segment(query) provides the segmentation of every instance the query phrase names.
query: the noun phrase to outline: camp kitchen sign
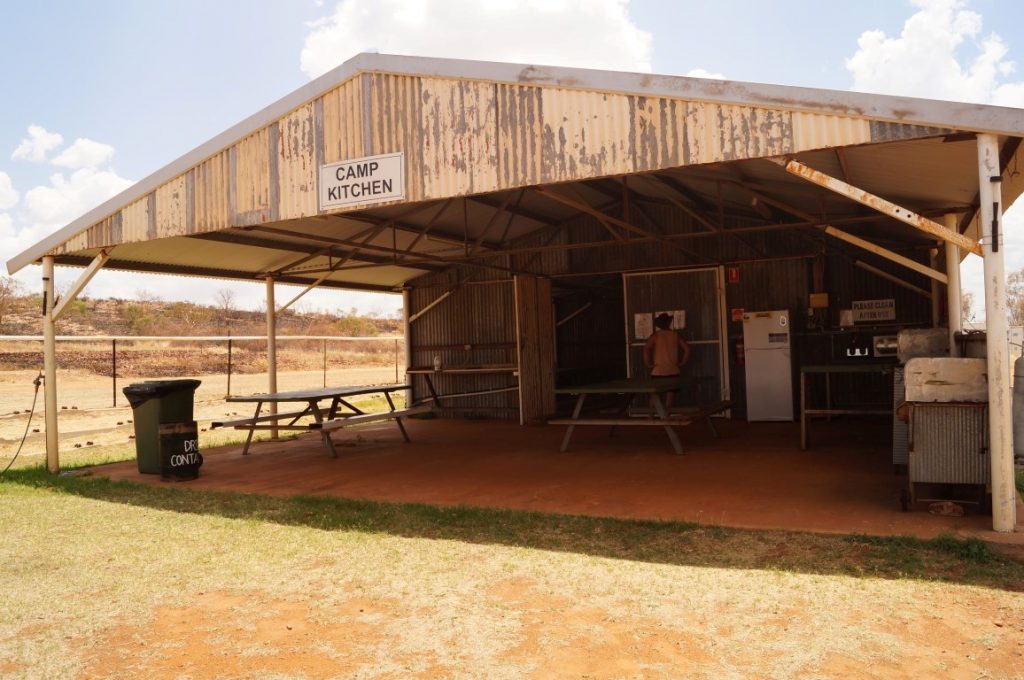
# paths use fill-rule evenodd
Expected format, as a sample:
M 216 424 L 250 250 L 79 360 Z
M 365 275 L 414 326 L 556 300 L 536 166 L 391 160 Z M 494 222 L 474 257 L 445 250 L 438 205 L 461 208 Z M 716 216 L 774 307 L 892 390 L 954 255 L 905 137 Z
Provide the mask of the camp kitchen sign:
M 358 205 L 405 198 L 405 182 L 404 152 L 360 158 L 320 166 L 319 201 L 321 210 Z
M 895 299 L 882 299 L 880 300 L 873 300 L 853 301 L 852 305 L 853 319 L 854 323 L 860 323 L 882 321 L 892 321 L 896 319 Z

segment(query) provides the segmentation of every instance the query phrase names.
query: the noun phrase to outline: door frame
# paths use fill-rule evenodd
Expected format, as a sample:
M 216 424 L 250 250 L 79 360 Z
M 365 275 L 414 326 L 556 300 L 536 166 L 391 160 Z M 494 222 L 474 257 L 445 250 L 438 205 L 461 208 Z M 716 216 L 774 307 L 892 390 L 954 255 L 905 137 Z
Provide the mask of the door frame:
M 727 353 L 728 337 L 728 320 L 726 316 L 726 300 L 725 267 L 721 265 L 681 268 L 661 270 L 622 273 L 623 297 L 623 309 L 626 341 L 625 345 L 627 376 L 633 377 L 632 347 L 644 346 L 644 342 L 632 342 L 632 331 L 630 313 L 628 306 L 629 297 L 627 289 L 627 279 L 635 277 L 711 272 L 715 273 L 716 295 L 719 322 L 718 327 L 719 338 L 715 340 L 704 340 L 688 342 L 692 345 L 719 344 L 720 388 L 721 399 L 728 400 L 731 394 L 729 364 Z

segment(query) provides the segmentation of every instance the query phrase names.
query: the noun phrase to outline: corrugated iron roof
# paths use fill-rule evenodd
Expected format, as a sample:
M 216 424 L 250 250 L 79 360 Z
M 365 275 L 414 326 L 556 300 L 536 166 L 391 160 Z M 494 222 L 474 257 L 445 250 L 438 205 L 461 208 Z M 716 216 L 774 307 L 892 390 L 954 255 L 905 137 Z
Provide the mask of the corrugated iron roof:
M 553 232 L 582 210 L 617 210 L 632 197 L 709 213 L 761 216 L 768 223 L 801 214 L 831 219 L 863 219 L 863 209 L 789 175 L 765 158 L 794 155 L 810 166 L 921 212 L 969 211 L 977 192 L 974 133 L 996 133 L 1015 166 L 1021 154 L 1018 138 L 1024 136 L 1024 111 L 1004 107 L 683 77 L 370 54 L 361 54 L 285 97 L 141 181 L 7 262 L 12 273 L 50 253 L 64 264 L 82 264 L 104 249 L 111 253 L 107 268 L 238 278 L 277 276 L 281 281 L 386 290 L 457 260 L 512 271 L 508 258 L 479 259 L 526 235 Z M 405 154 L 407 195 L 404 201 L 323 211 L 317 201 L 317 167 L 335 160 L 397 152 Z M 880 217 L 857 228 L 911 242 L 923 240 L 909 228 Z M 1024 189 L 1018 174 L 1003 184 L 1005 207 Z M 554 185 L 554 191 L 534 191 L 538 185 Z

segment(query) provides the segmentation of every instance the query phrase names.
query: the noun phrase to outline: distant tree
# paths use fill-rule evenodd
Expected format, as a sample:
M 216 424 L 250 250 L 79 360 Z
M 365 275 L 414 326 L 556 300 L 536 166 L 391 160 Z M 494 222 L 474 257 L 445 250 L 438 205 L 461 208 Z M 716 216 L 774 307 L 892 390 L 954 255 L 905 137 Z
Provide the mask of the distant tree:
M 135 297 L 140 303 L 149 304 L 160 302 L 161 298 L 154 293 L 146 289 L 138 289 L 135 293 Z
M 968 290 L 961 293 L 961 308 L 963 319 L 966 321 L 972 321 L 975 319 L 974 302 L 974 294 Z
M 3 325 L 4 319 L 13 309 L 16 298 L 21 294 L 20 285 L 14 278 L 7 276 L 2 276 L 0 279 L 0 329 Z
M 235 292 L 230 289 L 224 288 L 217 291 L 215 302 L 216 308 L 220 311 L 223 316 L 227 316 L 235 311 Z
M 1024 325 L 1024 267 L 1010 274 L 1007 278 L 1007 302 L 1009 319 L 1010 325 L 1019 326 Z

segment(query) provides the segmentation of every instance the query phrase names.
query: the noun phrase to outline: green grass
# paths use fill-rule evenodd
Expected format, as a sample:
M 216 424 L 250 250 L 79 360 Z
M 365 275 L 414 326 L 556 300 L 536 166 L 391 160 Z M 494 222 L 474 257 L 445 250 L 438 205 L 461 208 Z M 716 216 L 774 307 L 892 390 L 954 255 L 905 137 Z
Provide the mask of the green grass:
M 1017 470 L 1016 475 L 1016 487 L 1019 493 L 1024 494 L 1024 468 Z
M 149 508 L 185 514 L 310 528 L 322 531 L 461 541 L 474 544 L 492 544 L 660 564 L 739 569 L 765 569 L 814 574 L 836 574 L 893 579 L 914 579 L 963 583 L 1016 591 L 1024 590 L 1024 565 L 999 553 L 980 540 L 944 536 L 930 541 L 908 537 L 836 536 L 794 532 L 744 530 L 688 523 L 613 519 L 482 508 L 387 503 L 311 496 L 280 498 L 260 495 L 191 490 L 185 486 L 158 486 L 112 481 L 98 477 L 53 476 L 38 467 L 10 471 L 0 482 L 0 496 L 22 487 L 47 492 L 47 502 L 59 506 L 61 497 L 76 496 L 131 507 Z

